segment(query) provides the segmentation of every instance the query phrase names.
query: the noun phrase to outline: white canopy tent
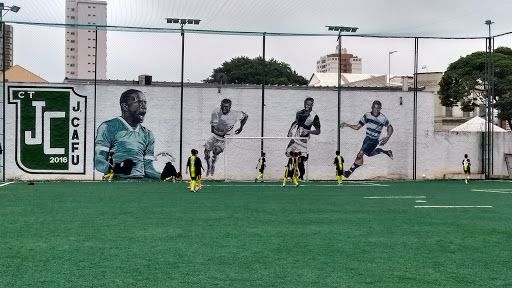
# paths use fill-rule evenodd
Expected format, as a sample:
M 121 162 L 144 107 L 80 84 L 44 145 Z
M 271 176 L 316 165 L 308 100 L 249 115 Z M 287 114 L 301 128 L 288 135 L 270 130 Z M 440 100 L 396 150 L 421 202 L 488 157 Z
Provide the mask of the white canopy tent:
M 486 126 L 487 125 L 485 119 L 482 118 L 477 116 L 458 126 L 450 130 L 450 131 L 455 132 L 485 132 Z M 492 126 L 493 132 L 507 132 L 506 130 L 501 128 L 498 126 L 493 124 Z

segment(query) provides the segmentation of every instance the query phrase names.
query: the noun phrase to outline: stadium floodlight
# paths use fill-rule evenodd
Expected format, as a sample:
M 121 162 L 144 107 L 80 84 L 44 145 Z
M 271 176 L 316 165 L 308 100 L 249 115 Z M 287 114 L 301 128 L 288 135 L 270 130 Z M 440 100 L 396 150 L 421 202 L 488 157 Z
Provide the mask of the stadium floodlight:
M 166 18 L 167 23 L 179 23 L 179 19 L 175 18 Z
M 166 18 L 166 23 L 179 24 L 181 29 L 182 44 L 181 67 L 181 79 L 180 84 L 181 88 L 180 107 L 180 141 L 179 164 L 179 171 L 181 174 L 183 165 L 182 166 L 183 156 L 183 110 L 184 88 L 184 53 L 185 49 L 184 46 L 184 42 L 185 32 L 183 28 L 186 24 L 199 25 L 201 20 L 197 19 L 170 18 Z
M 18 6 L 12 5 L 14 6 L 5 6 L 4 3 L 0 3 L 0 11 L 7 11 L 4 13 L 0 12 L 0 21 L 2 21 L 2 18 L 7 12 L 11 11 L 15 13 L 17 13 L 21 8 Z
M 344 32 L 356 32 L 360 28 L 356 27 L 337 26 L 333 26 L 327 25 L 328 31 L 338 31 L 338 114 L 337 119 L 338 123 L 337 125 L 341 124 L 340 123 L 341 103 L 341 61 L 342 37 L 341 33 Z M 339 152 L 340 148 L 340 129 L 338 126 L 337 133 L 337 149 Z

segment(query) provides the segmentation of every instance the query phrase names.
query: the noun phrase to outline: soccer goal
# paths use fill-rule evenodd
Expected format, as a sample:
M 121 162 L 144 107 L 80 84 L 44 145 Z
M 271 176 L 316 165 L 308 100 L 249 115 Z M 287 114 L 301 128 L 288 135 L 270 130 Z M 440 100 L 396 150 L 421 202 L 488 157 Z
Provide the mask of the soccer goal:
M 282 180 L 284 176 L 285 170 L 288 160 L 289 151 L 300 151 L 304 157 L 308 155 L 308 137 L 246 137 L 228 136 L 226 139 L 226 146 L 224 152 L 224 180 L 229 181 L 253 181 L 258 177 L 259 173 L 257 166 L 262 151 L 265 152 L 266 165 L 263 178 L 265 181 L 270 180 Z M 304 161 L 306 171 L 303 179 L 307 181 L 308 161 Z

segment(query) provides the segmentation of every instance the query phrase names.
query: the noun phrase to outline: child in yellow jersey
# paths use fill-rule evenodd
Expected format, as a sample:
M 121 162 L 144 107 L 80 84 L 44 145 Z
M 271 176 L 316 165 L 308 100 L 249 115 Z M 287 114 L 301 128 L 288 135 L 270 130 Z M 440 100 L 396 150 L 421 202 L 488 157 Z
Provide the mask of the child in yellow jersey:
M 105 180 L 109 181 L 110 183 L 114 175 L 114 153 L 113 151 L 109 151 L 109 155 L 108 164 L 109 165 L 108 169 L 108 173 L 103 176 L 102 179 Z
M 287 178 L 291 178 L 295 184 L 296 187 L 298 187 L 298 182 L 297 178 L 298 173 L 297 169 L 297 159 L 298 153 L 291 150 L 289 158 L 288 163 L 286 166 L 285 175 L 283 181 L 282 187 L 286 187 Z
M 255 182 L 263 182 L 263 177 L 265 166 L 266 166 L 265 161 L 265 153 L 263 152 L 261 152 L 261 156 L 258 161 L 256 168 L 257 169 L 259 170 L 259 174 L 258 178 L 255 179 Z
M 466 178 L 465 179 L 465 183 L 468 184 L 470 180 L 470 168 L 471 164 L 467 154 L 465 154 L 462 162 L 463 168 L 464 173 Z
M 336 151 L 336 156 L 334 160 L 334 164 L 336 168 L 336 173 L 338 184 L 340 185 L 342 184 L 343 172 L 343 166 L 344 160 L 342 156 L 340 155 L 340 151 Z
M 202 167 L 201 159 L 197 156 L 198 152 L 196 149 L 192 149 L 191 152 L 192 155 L 188 158 L 186 166 L 186 173 L 187 175 L 190 168 L 190 174 L 191 182 L 189 188 L 190 188 L 190 192 L 197 192 L 197 190 L 201 188 L 201 182 L 200 184 L 202 171 L 203 170 L 205 169 Z M 196 185 L 197 182 L 197 187 Z

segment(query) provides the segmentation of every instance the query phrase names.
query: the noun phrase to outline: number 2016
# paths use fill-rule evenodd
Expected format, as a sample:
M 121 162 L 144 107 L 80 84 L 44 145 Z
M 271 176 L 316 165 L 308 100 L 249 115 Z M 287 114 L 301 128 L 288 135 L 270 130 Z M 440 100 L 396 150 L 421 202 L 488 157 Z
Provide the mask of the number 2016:
M 67 163 L 68 161 L 67 157 L 50 157 L 50 163 Z

